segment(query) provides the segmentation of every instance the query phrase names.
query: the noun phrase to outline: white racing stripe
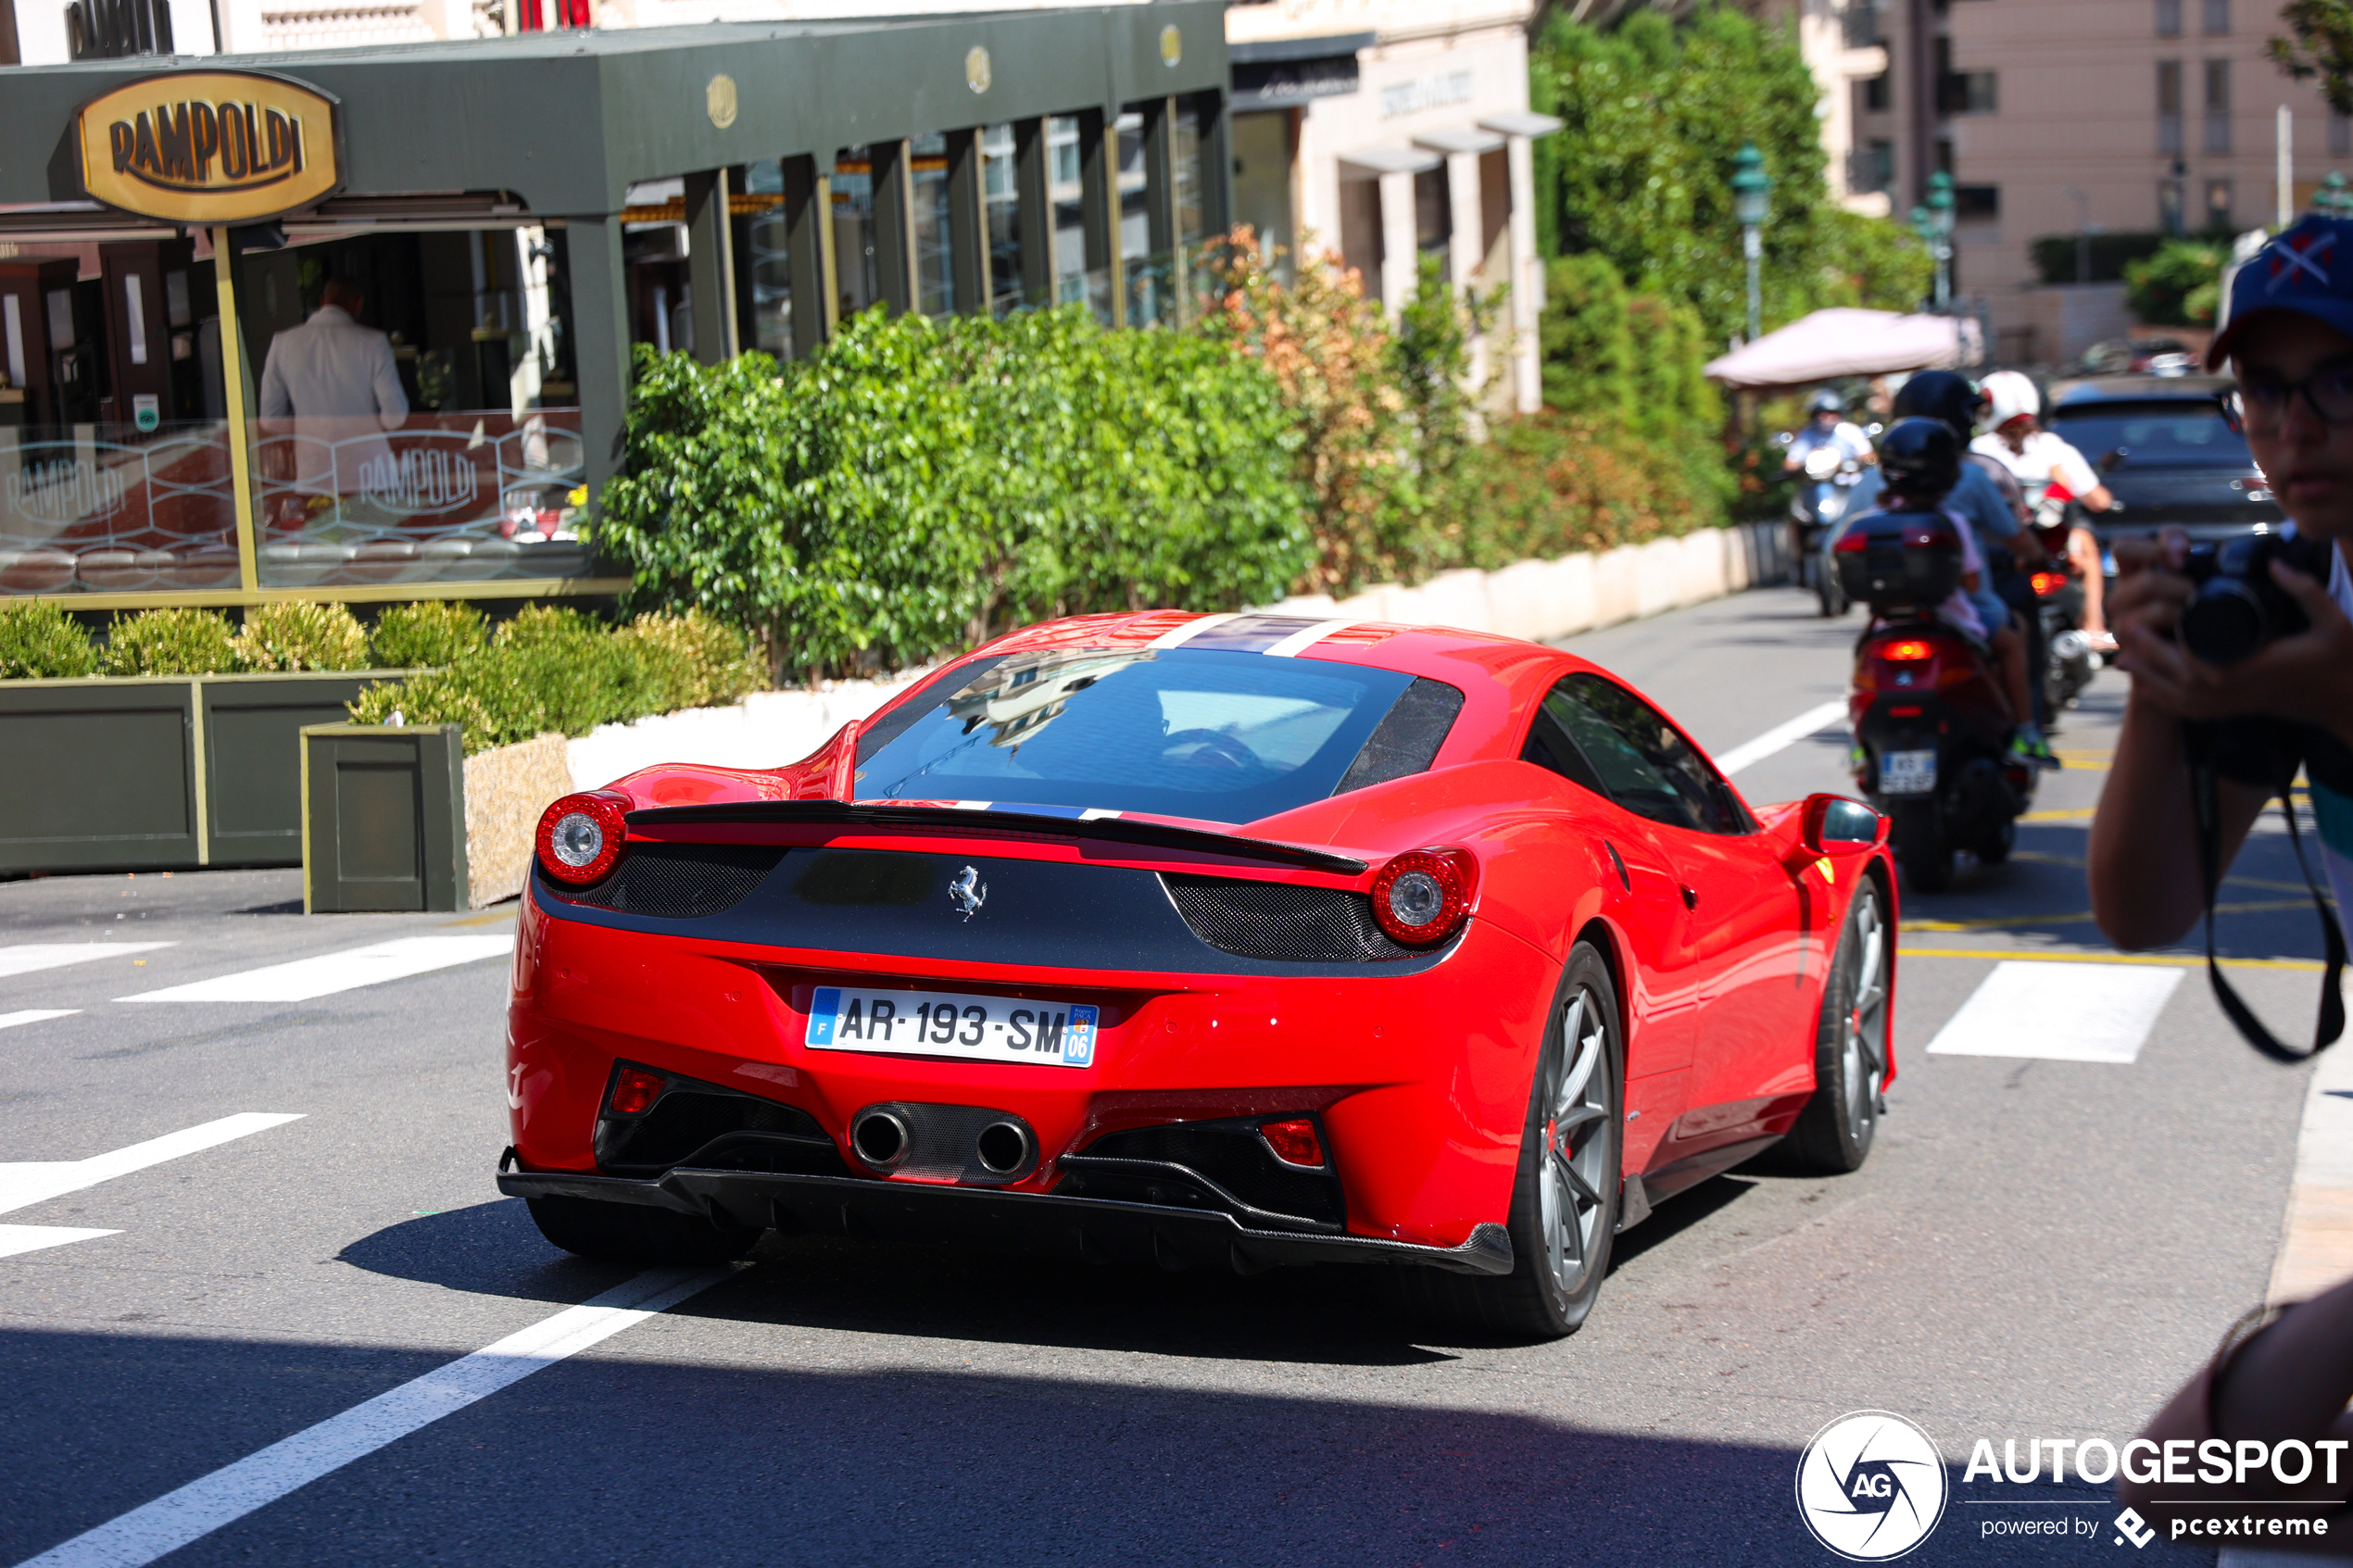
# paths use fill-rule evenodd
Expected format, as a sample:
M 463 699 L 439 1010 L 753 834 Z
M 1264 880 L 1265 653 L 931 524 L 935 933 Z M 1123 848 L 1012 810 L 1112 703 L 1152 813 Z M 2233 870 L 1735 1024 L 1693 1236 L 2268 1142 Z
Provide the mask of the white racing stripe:
M 1354 624 L 1355 621 L 1349 619 L 1321 621 L 1277 642 L 1264 651 L 1267 657 L 1289 658 L 1296 656 L 1318 641 Z
M 2006 960 L 2000 962 L 1927 1047 L 1928 1053 L 2131 1064 L 2186 971 L 2181 968 L 2111 964 Z
M 82 1010 L 44 1010 L 37 1009 L 0 1013 L 0 1029 L 36 1022 L 57 1018 L 74 1015 Z
M 1208 631 L 1239 618 L 1239 612 L 1227 612 L 1202 616 L 1176 627 L 1155 638 L 1145 646 L 1151 649 L 1175 648 Z
M 0 947 L 0 978 L 119 956 L 145 952 L 175 945 L 170 942 L 102 942 L 89 943 L 26 944 Z
M 478 935 L 408 937 L 118 998 L 126 1002 L 202 1001 L 247 1001 L 276 1002 L 304 1000 L 510 953 L 514 943 L 511 934 Z
M 1822 704 L 1769 731 L 1715 758 L 1718 770 L 1729 777 L 1844 719 L 1848 707 L 1843 699 Z
M 0 1224 L 0 1259 L 69 1244 L 74 1242 L 120 1234 L 118 1230 L 15 1224 Z
M 6 1213 L 303 1118 L 300 1113 L 246 1113 L 236 1114 L 78 1161 L 0 1163 L 0 1213 Z
M 22 1562 L 19 1568 L 138 1568 L 542 1369 L 581 1352 L 716 1284 L 735 1272 L 724 1267 L 650 1270 L 582 1305 L 566 1310 L 176 1489 Z

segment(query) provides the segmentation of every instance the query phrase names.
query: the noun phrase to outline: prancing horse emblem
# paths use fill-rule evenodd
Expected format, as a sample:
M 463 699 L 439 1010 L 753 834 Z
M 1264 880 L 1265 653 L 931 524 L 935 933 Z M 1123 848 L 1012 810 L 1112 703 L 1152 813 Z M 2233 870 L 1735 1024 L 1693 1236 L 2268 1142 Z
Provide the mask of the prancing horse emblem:
M 975 866 L 967 865 L 950 883 L 949 894 L 967 922 L 985 903 L 987 885 L 979 881 Z

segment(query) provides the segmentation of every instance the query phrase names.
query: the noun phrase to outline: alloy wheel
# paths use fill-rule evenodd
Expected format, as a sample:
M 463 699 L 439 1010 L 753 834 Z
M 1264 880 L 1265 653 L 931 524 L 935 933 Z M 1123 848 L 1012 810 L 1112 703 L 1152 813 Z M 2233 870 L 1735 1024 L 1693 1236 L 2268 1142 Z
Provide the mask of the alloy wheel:
M 1851 1001 L 1843 1022 L 1840 1045 L 1841 1073 L 1849 1133 L 1859 1143 L 1869 1142 L 1884 1075 L 1883 1044 L 1887 1035 L 1886 930 L 1875 892 L 1868 884 L 1857 893 L 1854 907 L 1845 990 Z
M 1608 1187 L 1616 1179 L 1606 1014 L 1594 993 L 1580 987 L 1563 1008 L 1557 1075 L 1546 1098 L 1538 1190 L 1546 1261 L 1557 1290 L 1573 1297 L 1581 1287 L 1608 1238 L 1602 1231 L 1609 1211 Z

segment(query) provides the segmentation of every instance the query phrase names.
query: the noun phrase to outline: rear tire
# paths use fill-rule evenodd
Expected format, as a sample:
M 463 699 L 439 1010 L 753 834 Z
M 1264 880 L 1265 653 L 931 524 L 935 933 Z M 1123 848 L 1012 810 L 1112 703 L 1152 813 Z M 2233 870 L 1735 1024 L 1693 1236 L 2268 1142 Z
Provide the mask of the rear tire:
M 1925 894 L 1940 893 L 1950 887 L 1953 872 L 1953 850 L 1935 801 L 1928 800 L 1894 808 L 1890 834 L 1904 880 L 1912 890 Z
M 2017 822 L 2014 817 L 2004 817 L 1997 827 L 1984 835 L 1975 848 L 1976 857 L 1982 864 L 1990 866 L 2004 863 L 2014 849 L 2017 832 Z
M 1793 1125 L 1784 1147 L 1790 1165 L 1815 1173 L 1846 1173 L 1862 1166 L 1874 1138 L 1888 1054 L 1890 980 L 1893 945 L 1878 884 L 1866 874 L 1854 898 L 1831 963 L 1818 1022 L 1815 1093 Z
M 562 1196 L 527 1198 L 531 1216 L 545 1238 L 561 1249 L 585 1257 L 635 1265 L 712 1263 L 732 1261 L 749 1251 L 763 1233 L 760 1230 L 721 1224 L 698 1216 L 639 1204 L 609 1202 Z
M 1454 1328 L 1514 1337 L 1554 1339 L 1575 1332 L 1585 1322 L 1605 1276 L 1621 1203 L 1624 1051 L 1617 1002 L 1608 970 L 1595 948 L 1581 941 L 1572 952 L 1556 996 L 1532 1084 L 1507 1224 L 1514 1253 L 1513 1270 L 1505 1275 L 1475 1276 L 1425 1268 L 1401 1269 L 1400 1288 L 1409 1308 Z

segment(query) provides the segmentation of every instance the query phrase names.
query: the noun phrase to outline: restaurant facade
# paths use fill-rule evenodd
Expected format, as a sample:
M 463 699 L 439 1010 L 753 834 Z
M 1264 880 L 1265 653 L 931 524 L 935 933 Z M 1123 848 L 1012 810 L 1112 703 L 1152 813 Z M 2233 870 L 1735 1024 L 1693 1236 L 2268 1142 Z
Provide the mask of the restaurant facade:
M 589 497 L 620 469 L 632 344 L 719 360 L 753 347 L 785 357 L 812 353 L 850 314 L 875 305 L 937 315 L 1081 302 L 1109 324 L 1173 324 L 1190 295 L 1187 255 L 1231 222 L 1230 73 L 1222 4 L 1160 4 L 892 19 L 535 31 L 485 38 L 251 56 L 133 56 L 0 70 L 0 595 L 50 596 L 73 608 L 612 594 L 624 583 L 593 549 Z

